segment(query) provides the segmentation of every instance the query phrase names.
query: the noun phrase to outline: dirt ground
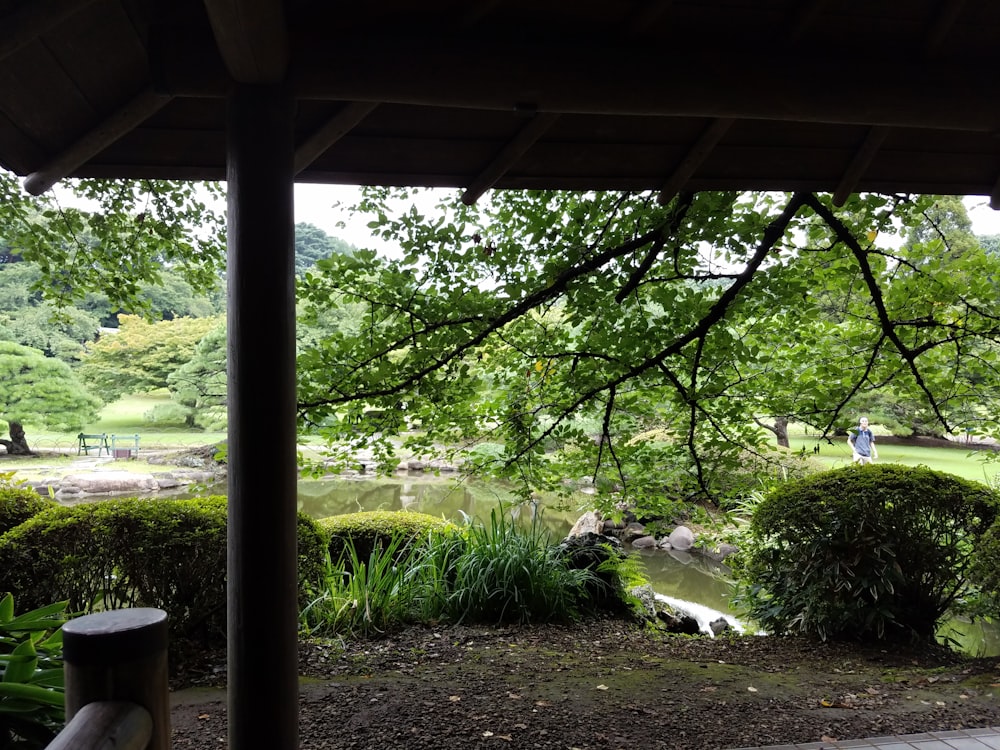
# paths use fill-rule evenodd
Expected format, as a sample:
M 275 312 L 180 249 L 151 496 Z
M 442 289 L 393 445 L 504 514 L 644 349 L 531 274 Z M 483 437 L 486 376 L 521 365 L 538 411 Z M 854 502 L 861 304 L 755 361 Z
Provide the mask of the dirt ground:
M 581 625 L 502 628 L 414 628 L 382 640 L 300 645 L 300 746 L 303 750 L 345 748 L 559 748 L 662 748 L 693 750 L 826 741 L 1000 725 L 1000 658 L 972 659 L 941 648 L 862 648 L 852 644 L 822 644 L 798 639 L 752 636 L 712 638 L 656 635 L 619 621 L 598 621 Z M 225 655 L 216 654 L 182 664 L 174 680 L 172 719 L 174 749 L 226 747 Z

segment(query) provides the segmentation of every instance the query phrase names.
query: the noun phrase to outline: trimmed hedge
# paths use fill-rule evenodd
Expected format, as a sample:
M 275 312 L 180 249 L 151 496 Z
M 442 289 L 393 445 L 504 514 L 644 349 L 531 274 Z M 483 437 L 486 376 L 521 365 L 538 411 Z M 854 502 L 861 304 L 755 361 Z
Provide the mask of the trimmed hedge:
M 0 537 L 0 592 L 11 591 L 22 608 L 29 609 L 67 598 L 70 612 L 141 606 L 161 608 L 168 612 L 172 638 L 189 638 L 208 643 L 224 643 L 226 634 L 227 511 L 225 496 L 186 500 L 142 499 L 111 500 L 68 507 L 54 506 Z M 299 599 L 303 606 L 323 579 L 327 537 L 313 520 L 300 513 L 298 519 Z
M 865 640 L 902 638 L 933 639 L 939 621 L 968 590 L 967 574 L 981 539 L 997 518 L 1000 505 L 997 494 L 987 486 L 923 467 L 880 464 L 837 469 L 783 485 L 767 496 L 755 510 L 744 547 L 735 561 L 743 589 L 740 598 L 753 620 L 774 634 L 797 632 L 827 638 L 855 638 Z
M 384 548 L 394 536 L 403 536 L 408 538 L 398 551 L 402 552 L 417 539 L 425 539 L 432 531 L 444 531 L 456 527 L 451 522 L 426 514 L 409 511 L 369 511 L 328 517 L 318 521 L 319 525 L 329 537 L 329 548 L 331 560 L 335 563 L 348 561 L 343 559 L 347 540 L 352 541 L 359 560 L 367 561 L 375 547 Z
M 31 488 L 13 483 L 4 482 L 0 484 L 0 536 L 36 515 L 56 505 L 53 501 L 41 497 Z

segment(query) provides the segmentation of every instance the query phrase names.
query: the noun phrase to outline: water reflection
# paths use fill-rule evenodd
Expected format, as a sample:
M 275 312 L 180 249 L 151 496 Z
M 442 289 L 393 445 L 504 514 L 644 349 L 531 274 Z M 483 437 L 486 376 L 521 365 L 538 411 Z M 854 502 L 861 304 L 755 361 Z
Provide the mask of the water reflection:
M 315 519 L 362 511 L 385 510 L 389 511 L 410 510 L 458 522 L 467 517 L 488 523 L 492 512 L 502 505 L 513 517 L 527 527 L 536 516 L 555 541 L 565 537 L 581 514 L 590 508 L 587 495 L 581 495 L 555 508 L 535 503 L 519 503 L 515 495 L 498 484 L 455 479 L 428 478 L 396 480 L 374 479 L 301 481 L 298 490 L 298 509 Z M 707 608 L 729 617 L 733 614 L 728 607 L 731 591 L 726 567 L 701 555 L 655 549 L 633 550 L 641 558 L 654 591 L 672 601 L 694 603 L 700 612 Z M 956 620 L 946 624 L 938 635 L 954 641 L 959 650 L 976 656 L 1000 655 L 1000 629 L 997 625 Z

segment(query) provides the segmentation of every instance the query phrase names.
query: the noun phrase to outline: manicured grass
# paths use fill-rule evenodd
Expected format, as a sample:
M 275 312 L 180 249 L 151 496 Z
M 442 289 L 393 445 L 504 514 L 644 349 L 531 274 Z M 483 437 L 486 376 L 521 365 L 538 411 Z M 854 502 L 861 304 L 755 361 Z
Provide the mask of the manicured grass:
M 971 480 L 989 483 L 997 480 L 1000 473 L 1000 463 L 984 461 L 987 457 L 996 455 L 987 451 L 971 451 L 963 446 L 949 447 L 917 446 L 880 444 L 876 436 L 879 463 L 896 463 L 912 466 L 923 465 L 935 470 L 946 472 Z M 820 442 L 820 453 L 815 457 L 835 468 L 850 464 L 852 454 L 845 437 L 834 438 L 832 443 Z M 790 435 L 790 444 L 793 451 L 804 450 L 810 456 L 818 439 L 811 437 Z
M 97 421 L 84 426 L 82 431 L 89 434 L 99 433 L 115 434 L 126 438 L 134 434 L 140 435 L 140 450 L 196 446 L 216 443 L 226 439 L 225 431 L 202 431 L 192 430 L 181 425 L 171 426 L 153 425 L 146 421 L 145 415 L 158 405 L 170 403 L 170 398 L 165 391 L 128 396 L 104 407 Z M 76 453 L 78 443 L 77 432 L 68 433 L 50 432 L 33 429 L 31 425 L 25 425 L 29 444 L 34 450 Z

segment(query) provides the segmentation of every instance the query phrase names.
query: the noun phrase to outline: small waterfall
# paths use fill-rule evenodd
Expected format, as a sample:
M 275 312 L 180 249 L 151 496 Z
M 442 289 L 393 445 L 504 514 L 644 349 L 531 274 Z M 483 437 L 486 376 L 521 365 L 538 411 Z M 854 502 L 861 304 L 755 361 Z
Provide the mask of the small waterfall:
M 741 634 L 745 632 L 743 624 L 730 615 L 700 604 L 671 597 L 656 593 L 655 598 L 659 601 L 663 602 L 679 612 L 689 615 L 696 620 L 701 630 L 714 638 L 714 634 L 709 625 L 720 618 L 725 619 L 732 629 Z

